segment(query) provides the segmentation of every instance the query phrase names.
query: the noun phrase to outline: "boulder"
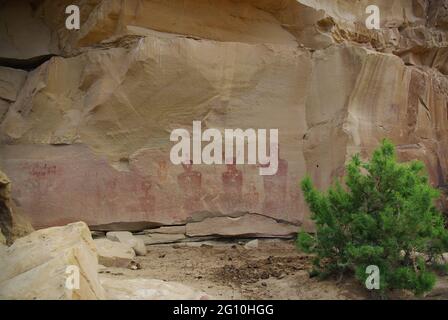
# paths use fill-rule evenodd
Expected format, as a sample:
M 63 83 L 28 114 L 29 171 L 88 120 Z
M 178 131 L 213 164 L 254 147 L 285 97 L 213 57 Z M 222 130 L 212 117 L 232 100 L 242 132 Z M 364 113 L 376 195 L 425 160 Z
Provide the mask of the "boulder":
M 125 231 L 111 231 L 106 234 L 107 239 L 114 241 L 117 241 L 124 244 L 128 245 L 133 248 L 136 254 L 139 255 L 144 255 L 148 252 L 147 251 L 145 244 L 141 239 L 135 237 L 132 233 Z
M 97 272 L 98 264 L 97 254 L 95 245 L 90 235 L 90 231 L 85 223 L 79 222 L 65 226 L 41 229 L 15 241 L 12 245 L 4 250 L 0 262 L 0 299 L 104 299 L 105 297 L 103 289 L 99 281 Z M 66 269 L 73 266 L 79 270 L 79 288 L 72 288 L 66 285 L 69 274 Z
M 118 267 L 127 268 L 135 257 L 135 253 L 131 246 L 127 244 L 114 241 L 107 239 L 101 238 L 103 239 L 95 239 L 94 242 L 98 251 L 98 255 L 99 263 L 107 267 Z
M 213 235 L 223 237 L 292 237 L 298 232 L 298 227 L 293 225 L 275 221 L 274 219 L 254 214 L 246 214 L 242 216 L 233 218 L 231 217 L 219 217 L 207 218 L 200 222 L 188 223 L 186 227 L 186 234 L 191 237 Z
M 183 234 L 172 234 L 166 233 L 168 234 L 158 233 L 149 233 L 151 234 L 141 235 L 136 235 L 135 237 L 142 240 L 144 243 L 146 245 L 161 244 L 178 242 L 183 240 L 187 240 L 187 237 Z
M 254 239 L 256 240 L 252 240 L 246 243 L 244 246 L 245 249 L 257 249 L 258 247 L 259 242 L 258 239 Z
M 154 279 L 137 278 L 133 279 L 118 279 L 100 275 L 101 283 L 105 289 L 106 293 L 107 299 L 118 300 L 209 300 L 211 297 L 205 293 L 187 286 L 179 283 Z

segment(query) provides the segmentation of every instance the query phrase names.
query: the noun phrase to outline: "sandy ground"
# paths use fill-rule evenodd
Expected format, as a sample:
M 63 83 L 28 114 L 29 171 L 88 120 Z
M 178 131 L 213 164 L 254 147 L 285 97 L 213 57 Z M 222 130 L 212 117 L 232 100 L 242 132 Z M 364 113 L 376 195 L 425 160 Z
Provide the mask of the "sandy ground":
M 293 241 L 277 240 L 259 240 L 258 248 L 247 249 L 243 246 L 244 242 L 208 242 L 166 245 L 149 246 L 149 251 L 147 255 L 136 259 L 143 269 L 137 270 L 114 268 L 107 268 L 102 271 L 113 277 L 132 278 L 141 277 L 180 282 L 205 292 L 216 299 L 362 299 L 369 298 L 369 294 L 352 279 L 344 280 L 338 283 L 334 280 L 320 281 L 315 278 L 310 278 L 308 271 L 311 265 L 311 257 L 300 253 L 296 250 Z

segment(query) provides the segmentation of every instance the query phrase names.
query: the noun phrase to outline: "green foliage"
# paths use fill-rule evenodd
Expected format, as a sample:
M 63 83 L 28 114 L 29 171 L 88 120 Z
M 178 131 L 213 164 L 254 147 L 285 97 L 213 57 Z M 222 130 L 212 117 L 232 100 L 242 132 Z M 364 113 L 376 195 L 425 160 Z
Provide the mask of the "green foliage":
M 435 209 L 434 202 L 439 196 L 438 191 L 430 186 L 422 163 L 417 161 L 402 164 L 396 161 L 394 145 L 385 139 L 382 144 L 374 153 L 370 162 L 362 162 L 357 154 L 347 165 L 344 186 L 337 182 L 324 194 L 317 190 L 308 176 L 301 183 L 302 190 L 316 226 L 316 235 L 299 232 L 297 240 L 298 247 L 305 252 L 316 253 L 314 272 L 318 272 L 323 276 L 335 273 L 341 275 L 346 272 L 353 272 L 363 284 L 367 278 L 366 267 L 374 264 L 380 268 L 380 289 L 382 293 L 392 289 L 408 289 L 418 295 L 431 290 L 435 282 L 435 276 L 428 268 L 428 264 L 435 263 L 440 256 L 448 247 L 448 232 L 445 228 L 443 216 Z

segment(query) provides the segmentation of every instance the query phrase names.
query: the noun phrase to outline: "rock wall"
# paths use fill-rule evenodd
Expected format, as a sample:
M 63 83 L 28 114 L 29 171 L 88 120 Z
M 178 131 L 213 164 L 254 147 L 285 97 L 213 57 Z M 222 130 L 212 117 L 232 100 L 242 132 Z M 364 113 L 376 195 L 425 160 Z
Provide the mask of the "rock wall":
M 95 229 L 141 229 L 155 226 L 201 223 L 201 234 L 236 234 L 216 227 L 216 216 L 220 225 L 238 229 L 241 234 L 261 233 L 282 236 L 282 230 L 289 235 L 292 226 L 310 227 L 307 210 L 298 186 L 299 180 L 308 173 L 322 189 L 343 172 L 345 162 L 356 151 L 367 157 L 383 138 L 388 137 L 397 145 L 401 160 L 420 159 L 425 162 L 434 185 L 444 188 L 448 183 L 448 66 L 446 1 L 414 0 L 387 1 L 321 0 L 194 0 L 137 1 L 105 0 L 47 1 L 0 1 L 0 17 L 5 17 L 0 33 L 0 146 L 0 167 L 13 181 L 12 198 L 38 228 L 83 220 Z M 191 128 L 193 120 L 201 120 L 204 128 L 279 129 L 280 153 L 279 170 L 275 176 L 259 176 L 257 165 L 194 165 L 191 172 L 169 162 L 170 134 L 174 128 Z M 65 28 L 65 6 L 76 3 L 81 10 L 81 30 L 72 32 Z M 367 30 L 365 8 L 370 4 L 377 4 L 381 11 L 381 30 Z

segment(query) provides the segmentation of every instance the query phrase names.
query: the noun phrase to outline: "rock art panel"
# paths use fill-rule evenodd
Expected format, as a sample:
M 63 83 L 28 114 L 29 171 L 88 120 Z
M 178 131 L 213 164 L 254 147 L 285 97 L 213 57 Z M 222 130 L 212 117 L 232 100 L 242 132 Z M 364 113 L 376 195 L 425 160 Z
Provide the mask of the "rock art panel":
M 344 173 L 344 164 L 356 151 L 366 158 L 384 137 L 396 143 L 400 160 L 421 159 L 426 163 L 432 184 L 445 188 L 448 178 L 448 127 L 447 36 L 444 9 L 431 1 L 376 1 L 382 13 L 381 30 L 367 30 L 363 24 L 368 1 L 293 0 L 157 1 L 80 0 L 71 2 L 81 7 L 82 29 L 72 34 L 65 29 L 63 11 L 68 1 L 10 2 L 1 6 L 6 26 L 18 32 L 0 44 L 0 64 L 25 68 L 22 62 L 59 53 L 44 63 L 36 63 L 26 71 L 0 66 L 0 167 L 12 180 L 12 200 L 39 228 L 82 220 L 100 230 L 140 230 L 163 225 L 187 225 L 213 219 L 234 219 L 258 214 L 265 217 L 262 234 L 275 234 L 268 219 L 296 228 L 309 222 L 307 208 L 299 188 L 299 180 L 308 173 L 320 188 L 325 188 Z M 277 174 L 260 177 L 258 165 L 215 165 L 193 164 L 174 165 L 170 160 L 170 131 L 179 128 L 191 128 L 192 121 L 200 121 L 205 129 L 278 129 L 281 149 Z M 16 23 L 17 17 L 23 18 L 39 35 L 23 33 Z M 252 224 L 244 224 L 246 229 L 238 229 L 241 234 L 251 234 Z M 0 39 L 5 39 L 5 29 L 0 26 Z

